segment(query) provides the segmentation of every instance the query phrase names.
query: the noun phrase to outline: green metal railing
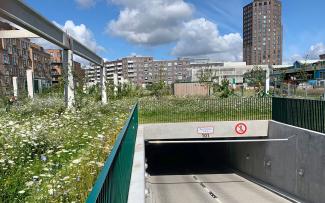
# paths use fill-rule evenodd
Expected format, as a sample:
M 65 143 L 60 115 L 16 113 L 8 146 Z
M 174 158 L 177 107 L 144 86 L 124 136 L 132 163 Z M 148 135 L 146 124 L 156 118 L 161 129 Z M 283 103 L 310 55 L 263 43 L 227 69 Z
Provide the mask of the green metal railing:
M 86 203 L 92 203 L 96 202 L 101 203 L 127 203 L 128 199 L 128 194 L 131 176 L 133 160 L 135 144 L 136 137 L 137 133 L 138 123 L 138 104 L 133 109 L 131 114 L 122 130 L 120 132 L 113 148 L 98 177 L 92 190 L 87 199 Z
M 218 99 L 172 99 L 150 100 L 139 100 L 139 115 L 140 123 L 163 123 L 186 122 L 197 122 L 220 121 L 255 120 L 270 120 L 272 115 L 272 98 L 268 97 L 264 98 L 240 98 Z
M 273 111 L 272 112 L 272 119 L 276 121 L 303 128 L 323 133 L 325 133 L 325 101 L 296 99 L 282 98 L 273 97 L 272 107 Z
M 151 100 L 139 100 L 139 106 L 140 110 L 139 115 L 141 123 L 157 123 L 215 121 L 265 120 L 273 120 L 292 125 L 324 133 L 325 133 L 325 101 L 307 100 L 283 98 L 267 98 L 241 98 L 219 99 L 173 99 Z M 115 144 L 104 166 L 101 171 L 89 196 L 86 203 L 100 202 L 98 203 L 127 203 L 131 176 L 136 136 L 138 125 L 138 104 L 133 109 L 125 125 L 119 134 Z

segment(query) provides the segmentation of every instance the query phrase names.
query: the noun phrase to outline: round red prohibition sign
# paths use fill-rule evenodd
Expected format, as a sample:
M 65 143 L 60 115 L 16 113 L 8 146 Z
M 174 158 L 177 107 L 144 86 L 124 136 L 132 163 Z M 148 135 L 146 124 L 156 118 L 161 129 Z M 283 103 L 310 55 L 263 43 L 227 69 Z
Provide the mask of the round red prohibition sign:
M 240 135 L 242 135 L 246 133 L 247 131 L 247 125 L 244 123 L 238 123 L 235 128 L 236 133 Z

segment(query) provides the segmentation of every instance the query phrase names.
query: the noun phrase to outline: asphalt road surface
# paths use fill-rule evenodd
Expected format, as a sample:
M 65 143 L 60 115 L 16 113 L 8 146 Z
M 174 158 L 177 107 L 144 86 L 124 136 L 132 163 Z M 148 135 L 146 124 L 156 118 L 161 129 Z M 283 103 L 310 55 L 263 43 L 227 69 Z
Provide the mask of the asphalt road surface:
M 202 175 L 204 174 L 196 175 L 161 175 L 149 176 L 148 181 L 149 194 L 146 199 L 146 203 L 221 203 L 288 203 L 289 201 L 266 189 L 234 173 L 229 173 L 225 173 Z
M 289 201 L 266 189 L 240 176 L 234 172 L 227 165 L 226 145 L 222 144 L 161 144 L 157 145 L 146 145 L 146 157 L 148 165 L 147 173 L 150 174 L 147 180 L 147 187 L 149 190 L 149 194 L 146 199 L 146 203 L 288 203 Z

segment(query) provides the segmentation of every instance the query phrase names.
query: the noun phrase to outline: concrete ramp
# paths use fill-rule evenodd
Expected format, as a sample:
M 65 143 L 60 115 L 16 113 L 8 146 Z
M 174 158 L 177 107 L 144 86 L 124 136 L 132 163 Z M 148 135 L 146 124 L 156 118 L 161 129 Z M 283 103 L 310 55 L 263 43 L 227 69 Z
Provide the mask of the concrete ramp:
M 228 138 L 245 138 L 264 137 L 268 136 L 268 120 L 253 120 L 251 121 L 236 121 L 214 122 L 200 122 L 178 123 L 151 124 L 143 125 L 144 131 L 144 135 L 146 140 L 157 140 L 194 139 L 205 139 Z

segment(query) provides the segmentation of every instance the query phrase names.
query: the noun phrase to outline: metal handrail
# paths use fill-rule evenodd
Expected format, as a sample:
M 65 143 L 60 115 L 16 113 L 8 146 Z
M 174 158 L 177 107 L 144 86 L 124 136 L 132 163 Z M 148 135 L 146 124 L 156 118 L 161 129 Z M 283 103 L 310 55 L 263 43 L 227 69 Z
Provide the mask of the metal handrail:
M 109 180 L 111 174 L 114 169 L 116 159 L 120 152 L 125 139 L 131 128 L 135 133 L 134 142 L 135 140 L 138 124 L 138 104 L 136 104 L 133 109 L 128 119 L 119 134 L 113 148 L 106 161 L 99 175 L 98 176 L 93 188 L 86 201 L 87 203 L 100 202 L 112 202 L 109 200 L 113 197 L 107 197 L 110 196 L 109 191 L 106 191 L 108 186 L 104 184 L 106 184 Z M 127 155 L 132 157 L 133 161 L 134 147 L 132 153 Z M 129 183 L 128 183 L 125 191 L 129 192 L 128 191 L 129 187 Z M 123 174 L 130 177 L 129 180 L 130 182 L 131 174 Z M 135 142 L 131 144 L 135 147 Z M 126 195 L 126 202 L 128 194 L 123 194 Z M 117 195 L 124 195 L 122 194 L 114 194 Z M 104 195 L 104 198 L 100 197 Z M 115 201 L 111 203 L 116 203 Z M 131 166 L 132 169 L 132 163 Z M 120 201 L 123 202 L 125 201 Z

